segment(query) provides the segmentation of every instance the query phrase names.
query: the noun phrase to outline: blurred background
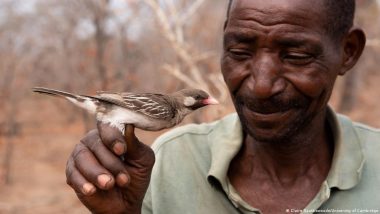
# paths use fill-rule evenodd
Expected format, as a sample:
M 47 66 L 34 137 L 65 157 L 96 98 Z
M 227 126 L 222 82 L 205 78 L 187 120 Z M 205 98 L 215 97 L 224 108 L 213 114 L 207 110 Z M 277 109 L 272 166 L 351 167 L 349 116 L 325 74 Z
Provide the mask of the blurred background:
M 66 184 L 64 171 L 67 158 L 74 146 L 88 130 L 94 128 L 94 120 L 82 111 L 63 100 L 33 94 L 30 89 L 34 86 L 43 86 L 85 94 L 94 94 L 98 90 L 166 93 L 189 87 L 203 88 L 221 101 L 222 105 L 205 108 L 190 117 L 183 123 L 196 122 L 207 122 L 221 117 L 233 111 L 229 97 L 220 74 L 219 61 L 221 51 L 222 27 L 226 11 L 227 0 L 50 0 L 0 0 L 0 213 L 89 213 L 78 201 L 74 193 Z M 380 128 L 380 72 L 380 0 L 358 0 L 356 23 L 367 31 L 367 46 L 362 58 L 356 67 L 344 77 L 338 80 L 331 102 L 334 109 L 351 117 L 355 120 Z M 138 131 L 137 135 L 144 143 L 151 144 L 161 132 L 146 132 Z

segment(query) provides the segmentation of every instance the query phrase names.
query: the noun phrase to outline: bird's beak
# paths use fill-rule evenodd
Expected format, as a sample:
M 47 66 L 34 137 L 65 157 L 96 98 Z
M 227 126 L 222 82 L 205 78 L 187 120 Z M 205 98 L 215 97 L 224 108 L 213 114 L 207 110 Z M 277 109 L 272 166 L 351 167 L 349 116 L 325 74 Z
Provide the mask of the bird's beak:
M 204 99 L 202 103 L 205 105 L 215 105 L 220 103 L 214 98 L 210 96 L 209 98 L 205 99 Z

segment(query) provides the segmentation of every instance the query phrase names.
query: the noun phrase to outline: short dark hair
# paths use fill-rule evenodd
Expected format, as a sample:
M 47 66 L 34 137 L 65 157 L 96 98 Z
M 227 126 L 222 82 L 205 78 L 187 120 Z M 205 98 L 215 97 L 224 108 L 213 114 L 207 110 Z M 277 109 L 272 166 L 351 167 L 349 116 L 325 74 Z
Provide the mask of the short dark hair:
M 326 17 L 328 17 L 326 21 L 326 26 L 327 33 L 331 35 L 334 39 L 341 39 L 350 29 L 353 25 L 353 21 L 354 17 L 356 4 L 355 5 L 355 0 L 324 0 L 325 2 L 326 13 Z M 228 20 L 233 0 L 229 0 L 227 11 L 227 20 Z
M 325 0 L 325 5 L 327 13 L 327 20 L 325 24 L 326 24 L 327 33 L 328 33 L 335 38 L 338 39 L 342 38 L 350 29 L 353 25 L 356 3 L 355 5 L 355 0 Z

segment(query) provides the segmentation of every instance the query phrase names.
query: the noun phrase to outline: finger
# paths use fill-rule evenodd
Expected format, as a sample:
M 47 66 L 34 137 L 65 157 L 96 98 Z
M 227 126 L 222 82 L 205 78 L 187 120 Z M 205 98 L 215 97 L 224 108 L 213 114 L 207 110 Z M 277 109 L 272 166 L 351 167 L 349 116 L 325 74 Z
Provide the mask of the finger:
M 96 187 L 85 179 L 76 168 L 74 164 L 74 162 L 72 158 L 70 158 L 67 163 L 66 170 L 66 180 L 67 184 L 71 186 L 76 193 L 80 193 L 86 196 L 90 196 L 94 194 L 96 191 Z
M 153 150 L 148 146 L 140 142 L 135 135 L 134 130 L 135 129 L 133 125 L 129 124 L 125 124 L 125 130 L 124 137 L 128 148 L 126 153 L 124 156 L 124 158 L 128 164 L 137 167 L 145 167 L 149 168 L 153 167 L 153 166 L 155 159 Z
M 97 126 L 99 133 L 99 135 L 102 141 L 106 146 L 108 148 L 112 151 L 117 155 L 121 155 L 125 153 L 127 149 L 127 146 L 122 133 L 116 128 L 104 123 L 99 122 L 98 121 Z
M 74 165 L 83 176 L 87 180 L 94 184 L 101 189 L 107 190 L 113 187 L 115 182 L 113 177 L 109 171 L 101 165 L 88 148 L 84 144 L 80 143 L 75 148 L 72 157 L 73 157 Z
M 129 184 L 130 180 L 130 178 L 129 174 L 126 169 L 125 166 L 119 157 L 115 156 L 101 141 L 99 138 L 97 141 L 87 141 L 82 143 L 95 155 L 97 160 L 99 161 L 101 165 L 109 171 L 115 176 L 117 185 L 121 187 L 125 187 Z
M 127 145 L 129 155 L 130 154 L 135 154 L 139 143 L 134 133 L 134 131 L 135 127 L 133 125 L 129 124 L 125 124 L 125 129 L 124 138 Z

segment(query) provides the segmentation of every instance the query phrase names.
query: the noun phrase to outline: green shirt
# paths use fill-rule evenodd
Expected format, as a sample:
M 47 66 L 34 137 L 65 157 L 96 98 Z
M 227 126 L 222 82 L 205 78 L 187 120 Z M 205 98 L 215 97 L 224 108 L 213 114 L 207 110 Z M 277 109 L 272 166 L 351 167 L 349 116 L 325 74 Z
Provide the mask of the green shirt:
M 239 150 L 242 143 L 242 128 L 237 114 L 231 114 L 220 120 L 209 124 L 189 125 L 175 129 L 160 137 L 152 146 L 156 154 L 156 162 L 152 172 L 151 183 L 143 203 L 143 213 L 166 214 L 223 214 L 246 213 L 259 213 L 259 210 L 251 206 L 242 199 L 228 180 L 227 173 L 230 162 Z M 303 213 L 311 213 L 315 210 L 320 213 L 380 213 L 380 131 L 361 124 L 355 123 L 346 117 L 335 113 L 329 109 L 327 119 L 334 135 L 335 147 L 331 169 L 319 192 L 303 211 Z M 301 211 L 289 208 L 288 213 L 300 213 Z

